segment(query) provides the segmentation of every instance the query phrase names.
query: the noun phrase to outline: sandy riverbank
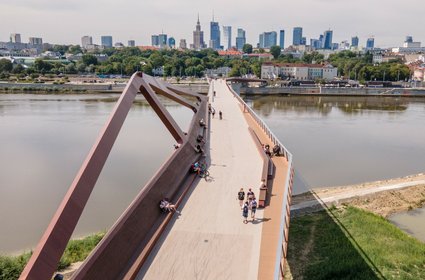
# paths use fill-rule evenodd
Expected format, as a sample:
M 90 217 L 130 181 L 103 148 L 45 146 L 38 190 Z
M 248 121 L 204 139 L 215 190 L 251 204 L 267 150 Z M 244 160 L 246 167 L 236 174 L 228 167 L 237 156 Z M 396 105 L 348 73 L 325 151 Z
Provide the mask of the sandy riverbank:
M 309 192 L 293 196 L 291 210 L 298 213 L 320 208 L 320 204 L 325 204 L 329 206 L 333 204 L 337 205 L 342 203 L 355 206 L 385 217 L 395 213 L 401 212 L 425 206 L 425 174 L 422 173 L 414 175 L 391 179 L 346 186 L 328 187 L 313 189 Z

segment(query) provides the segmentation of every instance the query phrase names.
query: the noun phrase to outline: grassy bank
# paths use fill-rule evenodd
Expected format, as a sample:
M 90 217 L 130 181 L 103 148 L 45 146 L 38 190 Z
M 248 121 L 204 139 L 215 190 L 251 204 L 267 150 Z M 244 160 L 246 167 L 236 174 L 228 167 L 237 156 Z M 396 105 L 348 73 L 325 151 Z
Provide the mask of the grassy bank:
M 72 240 L 68 243 L 67 247 L 59 263 L 58 270 L 62 270 L 70 266 L 70 264 L 76 262 L 84 260 L 103 237 L 106 233 L 103 232 L 95 234 L 86 237 L 82 239 Z M 31 255 L 31 253 L 25 253 L 16 257 L 4 256 L 0 256 L 0 280 L 14 280 L 19 278 L 19 276 Z
M 372 213 L 353 207 L 344 207 L 340 208 L 332 208 L 329 212 L 323 211 L 292 219 L 290 228 L 289 241 L 288 262 L 289 268 L 294 279 L 425 279 L 425 244 L 406 234 L 383 218 Z

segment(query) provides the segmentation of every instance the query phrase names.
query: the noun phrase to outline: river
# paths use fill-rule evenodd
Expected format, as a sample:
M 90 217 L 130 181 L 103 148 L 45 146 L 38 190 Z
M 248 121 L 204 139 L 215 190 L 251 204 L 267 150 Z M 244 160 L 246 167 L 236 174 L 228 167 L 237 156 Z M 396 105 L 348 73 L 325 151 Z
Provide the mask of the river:
M 34 247 L 40 238 L 67 190 L 115 105 L 118 95 L 44 95 L 0 94 L 0 233 L 0 253 L 11 253 Z M 102 172 L 76 229 L 74 238 L 109 228 L 129 204 L 134 197 L 173 151 L 174 140 L 149 105 L 138 97 L 138 101 L 132 108 Z M 187 129 L 193 114 L 190 110 L 174 103 L 166 102 L 167 108 L 183 129 Z
M 295 193 L 301 192 L 308 187 L 343 185 L 407 175 L 424 171 L 425 161 L 425 99 L 370 97 L 274 97 L 250 97 L 246 99 L 293 154 L 297 177 Z M 12 253 L 33 248 L 40 238 L 115 104 L 118 95 L 62 95 L 0 94 L 0 253 Z M 174 141 L 154 112 L 142 99 L 138 98 L 131 110 L 74 234 L 78 237 L 110 227 L 140 190 L 172 152 Z M 165 105 L 183 129 L 187 129 L 192 115 L 192 111 L 168 101 Z

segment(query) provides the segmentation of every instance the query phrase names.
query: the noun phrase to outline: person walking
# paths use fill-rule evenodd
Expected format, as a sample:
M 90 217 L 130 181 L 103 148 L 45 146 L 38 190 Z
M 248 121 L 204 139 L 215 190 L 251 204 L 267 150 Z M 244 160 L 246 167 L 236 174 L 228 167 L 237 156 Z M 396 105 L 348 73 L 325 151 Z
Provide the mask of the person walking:
M 238 193 L 238 199 L 240 204 L 241 210 L 242 208 L 245 197 L 245 193 L 242 187 Z
M 242 214 L 244 218 L 243 223 L 246 223 L 244 224 L 248 223 L 248 219 L 247 221 L 248 215 L 248 202 L 245 202 L 245 203 L 242 210 Z
M 254 197 L 251 202 L 250 209 L 251 207 L 251 217 L 254 221 L 255 218 L 255 214 L 257 209 L 257 202 L 255 198 L 256 197 Z
M 222 120 L 222 111 L 219 111 L 219 119 Z

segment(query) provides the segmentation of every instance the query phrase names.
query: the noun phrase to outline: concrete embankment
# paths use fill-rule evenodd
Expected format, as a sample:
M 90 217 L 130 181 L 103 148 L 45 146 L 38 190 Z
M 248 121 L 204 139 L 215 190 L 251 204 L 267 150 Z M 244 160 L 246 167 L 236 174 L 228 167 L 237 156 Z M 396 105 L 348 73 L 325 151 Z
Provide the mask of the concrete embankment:
M 353 88 L 341 88 L 297 87 L 242 87 L 239 85 L 234 84 L 232 86 L 235 90 L 241 94 L 252 95 L 332 95 L 355 96 L 372 96 L 376 95 L 380 96 L 384 95 L 395 96 L 425 96 L 425 88 Z
M 120 93 L 125 89 L 125 84 L 97 83 L 67 83 L 63 84 L 41 83 L 0 83 L 0 92 L 6 92 L 23 91 L 27 92 L 36 91 L 43 91 L 66 92 L 70 92 L 74 91 L 78 92 L 111 93 Z M 209 84 L 204 83 L 189 83 L 185 84 L 178 84 L 179 87 L 184 90 L 191 90 L 200 93 L 204 94 L 208 93 Z

